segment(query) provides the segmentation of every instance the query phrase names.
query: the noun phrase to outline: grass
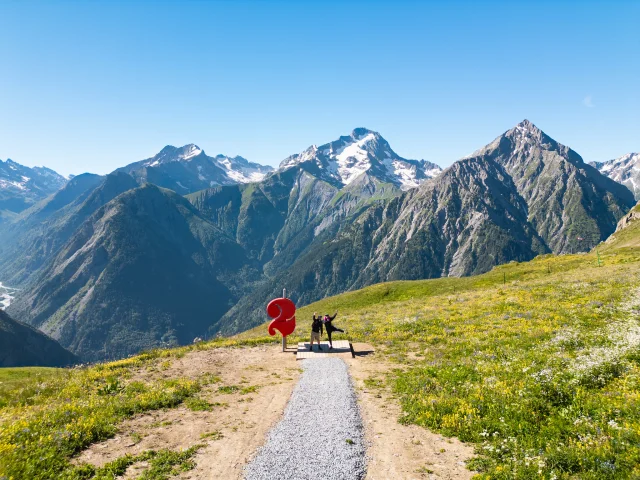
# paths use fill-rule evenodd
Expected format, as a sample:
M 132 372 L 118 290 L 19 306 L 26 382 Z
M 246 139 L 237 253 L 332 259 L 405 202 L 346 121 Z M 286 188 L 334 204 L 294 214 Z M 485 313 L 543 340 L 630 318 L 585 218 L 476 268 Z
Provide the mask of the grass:
M 192 397 L 185 401 L 185 406 L 193 411 L 209 411 L 212 409 L 212 405 L 207 401 L 203 399 L 199 398 Z
M 298 328 L 289 341 L 307 340 L 312 313 L 340 312 L 335 324 L 347 329 L 350 340 L 373 343 L 378 354 L 399 367 L 366 380 L 367 388 L 391 388 L 402 407 L 401 423 L 418 425 L 475 445 L 477 455 L 469 464 L 484 479 L 640 479 L 640 249 L 638 225 L 632 225 L 590 254 L 539 257 L 530 262 L 507 264 L 475 277 L 385 283 L 330 298 L 297 310 Z M 134 370 L 170 370 L 172 359 L 182 357 L 190 351 L 278 343 L 280 339 L 267 336 L 265 325 L 229 339 L 218 339 L 170 350 L 155 350 L 115 362 L 74 370 L 36 369 L 0 369 L 0 477 L 40 479 L 52 478 L 75 479 L 110 478 L 138 461 L 150 462 L 142 478 L 159 479 L 191 467 L 196 447 L 185 452 L 159 451 L 124 457 L 101 468 L 71 465 L 69 459 L 92 443 L 113 436 L 122 420 L 138 413 L 186 404 L 191 409 L 207 409 L 228 404 L 211 404 L 195 396 L 203 387 L 222 382 L 216 375 L 206 375 L 196 381 L 177 378 L 146 382 L 134 381 Z M 241 385 L 215 385 L 217 393 L 254 393 L 259 386 L 247 386 Z
M 193 469 L 196 465 L 191 459 L 203 445 L 198 444 L 186 450 L 178 452 L 167 450 L 150 450 L 138 455 L 126 455 L 115 460 L 100 468 L 89 465 L 74 467 L 61 477 L 67 480 L 83 480 L 87 479 L 102 480 L 112 480 L 124 474 L 130 466 L 140 462 L 148 462 L 149 465 L 137 479 L 142 480 L 165 480 L 171 478 L 180 473 Z
M 225 437 L 224 436 L 221 431 L 213 431 L 207 433 L 201 434 L 200 438 L 203 439 L 219 440 Z
M 247 339 L 223 338 L 167 350 L 157 349 L 117 361 L 76 369 L 20 368 L 0 369 L 0 461 L 0 479 L 97 478 L 108 478 L 106 471 L 93 469 L 87 466 L 84 474 L 70 463 L 70 458 L 91 444 L 114 436 L 122 420 L 139 413 L 178 406 L 186 401 L 188 408 L 209 410 L 213 407 L 228 407 L 225 403 L 210 404 L 193 396 L 203 387 L 221 381 L 218 376 L 207 374 L 196 380 L 174 378 L 145 382 L 132 380 L 133 372 L 140 369 L 152 371 L 169 369 L 171 359 L 183 357 L 187 352 L 219 348 L 237 348 L 275 342 L 271 337 L 264 336 Z M 254 392 L 258 387 L 233 387 L 242 394 Z M 155 476 L 143 478 L 165 478 L 159 469 Z M 167 458 L 168 453 L 164 451 L 157 459 Z
M 64 379 L 67 375 L 67 370 L 63 369 L 43 367 L 16 367 L 12 368 L 0 368 L 0 407 L 7 405 L 10 401 L 15 400 L 16 391 L 22 391 L 27 396 L 37 391 L 38 385 L 56 378 Z
M 351 340 L 372 343 L 379 353 L 399 367 L 385 376 L 370 378 L 365 384 L 370 388 L 389 385 L 402 405 L 401 423 L 416 424 L 475 445 L 477 456 L 469 465 L 484 479 L 607 479 L 640 478 L 640 249 L 631 246 L 640 235 L 636 227 L 618 233 L 612 241 L 589 254 L 538 257 L 531 262 L 506 264 L 476 277 L 385 283 L 323 300 L 297 310 L 298 328 L 289 342 L 307 340 L 312 313 L 340 312 L 335 324 L 347 330 Z M 244 334 L 244 338 L 263 335 L 265 325 Z

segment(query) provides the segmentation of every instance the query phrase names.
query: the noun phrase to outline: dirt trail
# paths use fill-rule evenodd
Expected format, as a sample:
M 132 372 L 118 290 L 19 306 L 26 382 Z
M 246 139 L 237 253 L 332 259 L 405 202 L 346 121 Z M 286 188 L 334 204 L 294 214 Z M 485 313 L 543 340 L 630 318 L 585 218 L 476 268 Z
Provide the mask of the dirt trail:
M 86 462 L 99 466 L 127 454 L 137 454 L 150 449 L 182 450 L 197 444 L 205 444 L 194 457 L 196 468 L 180 475 L 180 479 L 241 479 L 244 467 L 266 439 L 267 432 L 280 420 L 300 373 L 300 365 L 291 353 L 283 354 L 278 346 L 262 346 L 240 349 L 225 348 L 192 352 L 159 368 L 139 371 L 133 378 L 140 380 L 159 378 L 198 378 L 207 373 L 220 377 L 221 381 L 205 387 L 199 396 L 214 405 L 211 411 L 191 411 L 187 406 L 140 415 L 122 423 L 116 437 L 94 445 L 81 453 L 75 462 Z M 372 354 L 351 359 L 349 355 L 340 355 L 347 363 L 356 388 L 367 437 L 368 480 L 435 479 L 468 479 L 474 475 L 465 468 L 464 461 L 473 456 L 473 448 L 453 439 L 448 439 L 419 427 L 400 425 L 397 420 L 401 412 L 397 401 L 385 389 L 365 387 L 364 380 L 388 371 L 391 366 L 381 361 L 379 356 Z M 231 385 L 243 388 L 258 386 L 257 391 L 224 393 L 218 387 Z M 129 468 L 123 479 L 136 478 L 147 465 L 139 463 Z M 355 344 L 356 351 L 374 350 L 366 344 Z

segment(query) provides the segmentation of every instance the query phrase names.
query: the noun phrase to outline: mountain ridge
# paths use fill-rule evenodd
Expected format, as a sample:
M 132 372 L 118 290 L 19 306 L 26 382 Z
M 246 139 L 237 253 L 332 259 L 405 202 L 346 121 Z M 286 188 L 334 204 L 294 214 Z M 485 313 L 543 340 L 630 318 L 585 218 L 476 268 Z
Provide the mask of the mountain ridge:
M 57 342 L 38 330 L 30 326 L 13 319 L 0 308 L 0 367 L 46 366 L 51 367 L 65 367 L 79 363 L 79 359 L 61 346 Z
M 474 153 L 454 163 L 435 178 L 392 199 L 375 204 L 349 218 L 331 238 L 319 237 L 286 269 L 277 273 L 252 294 L 242 299 L 212 328 L 229 334 L 244 329 L 242 322 L 255 324 L 261 317 L 263 303 L 285 286 L 296 301 L 306 304 L 324 297 L 379 282 L 477 274 L 511 260 L 524 261 L 546 252 L 563 253 L 590 249 L 613 233 L 617 222 L 635 203 L 630 191 L 585 164 L 577 153 L 552 139 L 526 119 Z
M 154 172 L 160 165 L 181 169 L 209 159 L 196 145 L 166 148 L 130 174 L 119 170 L 100 181 L 115 188 L 88 188 L 81 203 L 54 200 L 64 207 L 56 214 L 49 214 L 47 227 L 35 235 L 36 243 L 23 242 L 18 250 L 32 251 L 39 259 L 36 268 L 24 268 L 24 262 L 12 265 L 13 271 L 31 273 L 33 280 L 8 309 L 20 320 L 39 326 L 86 359 L 110 358 L 167 343 L 176 344 L 190 341 L 189 336 L 238 332 L 263 319 L 264 303 L 285 288 L 301 306 L 327 296 L 384 281 L 471 275 L 488 271 L 499 263 L 528 260 L 540 254 L 587 251 L 615 230 L 616 222 L 636 203 L 628 190 L 584 163 L 580 156 L 526 120 L 431 178 L 412 177 L 418 184 L 409 188 L 388 168 L 401 160 L 380 135 L 366 129 L 355 129 L 351 135 L 286 159 L 279 169 L 266 175 L 261 181 L 216 186 L 182 196 L 147 179 L 141 182 L 134 172 Z M 180 291 L 194 317 L 187 322 L 179 305 L 158 295 L 168 291 Z M 46 237 L 49 249 L 34 248 Z M 178 177 L 161 177 L 173 185 Z M 151 323 L 142 326 L 141 318 L 148 318 Z M 87 177 L 78 181 L 98 182 Z
M 319 146 L 313 145 L 298 154 L 291 155 L 281 162 L 279 169 L 283 170 L 296 166 L 306 166 L 316 171 L 322 179 L 337 186 L 346 186 L 363 173 L 367 172 L 382 181 L 390 182 L 403 189 L 407 189 L 416 187 L 423 182 L 438 175 L 442 170 L 437 164 L 423 160 L 408 160 L 397 155 L 386 140 L 377 132 L 364 128 L 355 128 L 349 136 L 341 136 L 336 140 Z
M 210 157 L 201 148 L 194 144 L 188 144 L 182 147 L 166 146 L 157 154 L 152 157 L 118 168 L 114 172 L 124 172 L 133 176 L 139 184 L 146 183 L 153 183 L 162 187 L 171 189 L 183 195 L 215 186 L 254 182 L 263 180 L 266 175 L 273 171 L 273 167 L 251 162 L 240 156 L 232 157 L 221 155 Z
M 146 348 L 187 343 L 205 332 L 208 324 L 224 313 L 255 275 L 251 260 L 244 258 L 242 249 L 200 214 L 187 200 L 174 192 L 149 184 L 123 192 L 99 208 L 83 222 L 36 278 L 7 309 L 17 318 L 45 332 L 85 360 L 93 361 L 126 356 Z M 244 274 L 247 279 L 233 280 Z

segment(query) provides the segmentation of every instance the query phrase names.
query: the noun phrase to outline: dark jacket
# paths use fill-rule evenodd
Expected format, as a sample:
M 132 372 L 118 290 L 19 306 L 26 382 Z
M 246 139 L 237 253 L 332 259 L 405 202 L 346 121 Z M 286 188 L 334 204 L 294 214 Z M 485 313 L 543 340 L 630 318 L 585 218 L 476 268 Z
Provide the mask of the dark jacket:
M 332 321 L 336 318 L 337 314 L 337 313 L 333 315 L 335 316 L 328 316 L 328 320 L 323 320 L 325 328 L 327 332 L 332 332 L 337 329 L 333 326 Z
M 322 317 L 316 317 L 315 315 L 313 316 L 312 331 L 318 333 L 323 334 L 323 326 Z

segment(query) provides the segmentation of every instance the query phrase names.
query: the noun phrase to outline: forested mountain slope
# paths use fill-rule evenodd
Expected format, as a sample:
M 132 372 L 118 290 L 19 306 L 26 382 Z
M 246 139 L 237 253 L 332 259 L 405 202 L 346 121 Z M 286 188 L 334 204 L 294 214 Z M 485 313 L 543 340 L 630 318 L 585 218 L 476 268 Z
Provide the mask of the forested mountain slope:
M 203 334 L 211 323 L 215 321 L 240 297 L 259 274 L 240 246 L 207 220 L 186 200 L 173 192 L 148 184 L 122 194 L 100 208 L 80 226 L 55 257 L 36 277 L 7 310 L 15 317 L 41 329 L 86 360 L 118 358 L 155 346 L 184 344 Z
M 0 277 L 6 283 L 13 286 L 21 286 L 33 278 L 57 253 L 63 244 L 67 242 L 85 220 L 91 216 L 96 210 L 120 194 L 138 186 L 128 174 L 118 173 L 103 177 L 90 174 L 85 174 L 75 177 L 61 190 L 23 213 L 5 229 L 3 247 L 0 247 Z
M 0 367 L 40 366 L 57 367 L 69 366 L 79 362 L 77 357 L 63 348 L 55 341 L 36 329 L 25 324 L 16 321 L 0 309 Z

